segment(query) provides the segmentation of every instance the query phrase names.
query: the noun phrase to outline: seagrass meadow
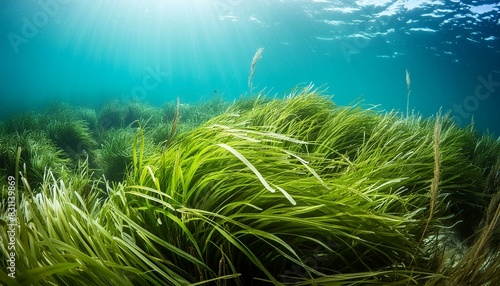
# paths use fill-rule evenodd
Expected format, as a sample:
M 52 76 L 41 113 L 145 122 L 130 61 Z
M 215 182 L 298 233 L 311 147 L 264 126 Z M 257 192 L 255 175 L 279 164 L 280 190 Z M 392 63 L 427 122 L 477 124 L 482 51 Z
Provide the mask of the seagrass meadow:
M 99 111 L 56 104 L 42 114 L 27 113 L 5 120 L 0 127 L 0 173 L 3 178 L 16 177 L 17 219 L 15 246 L 16 279 L 7 276 L 8 260 L 0 259 L 0 283 L 7 285 L 393 285 L 500 285 L 500 140 L 492 135 L 479 133 L 474 126 L 460 127 L 443 113 L 426 119 L 418 115 L 379 111 L 359 105 L 339 106 L 324 92 L 305 85 L 281 97 L 271 97 L 261 94 L 243 97 L 231 104 L 215 97 L 204 103 L 189 105 L 171 102 L 159 109 L 139 103 L 109 103 Z M 9 256 L 7 201 L 1 200 L 1 257 Z M 2 198 L 7 196 L 8 182 L 2 178 Z

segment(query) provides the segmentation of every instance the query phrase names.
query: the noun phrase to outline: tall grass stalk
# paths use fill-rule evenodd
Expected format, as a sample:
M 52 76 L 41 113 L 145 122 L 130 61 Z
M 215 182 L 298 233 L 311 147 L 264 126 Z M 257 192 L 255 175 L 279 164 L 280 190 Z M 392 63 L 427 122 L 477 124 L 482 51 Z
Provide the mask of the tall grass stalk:
M 408 71 L 408 69 L 406 69 L 406 80 L 407 92 L 407 96 L 406 113 L 407 117 L 409 117 L 409 103 L 411 90 L 410 85 L 411 87 L 411 82 L 410 75 Z
M 442 128 L 440 120 L 440 116 L 439 113 L 436 117 L 436 119 L 433 138 L 434 138 L 434 142 L 433 146 L 434 152 L 434 175 L 432 179 L 432 182 L 430 190 L 430 201 L 429 216 L 428 218 L 420 239 L 420 243 L 422 242 L 433 217 L 437 202 L 438 195 L 439 189 L 439 184 L 441 173 L 441 165 L 440 142 L 441 130 Z
M 181 99 L 177 98 L 175 111 L 174 116 L 171 127 L 170 133 L 168 138 L 164 146 L 164 149 L 168 147 L 170 144 L 176 132 L 177 126 L 179 119 L 180 101 L 180 100 Z
M 253 91 L 253 79 L 255 72 L 255 68 L 258 61 L 258 60 L 262 58 L 262 54 L 264 50 L 264 48 L 259 48 L 256 52 L 253 58 L 251 63 L 249 76 L 248 79 L 248 84 L 249 92 L 252 93 Z

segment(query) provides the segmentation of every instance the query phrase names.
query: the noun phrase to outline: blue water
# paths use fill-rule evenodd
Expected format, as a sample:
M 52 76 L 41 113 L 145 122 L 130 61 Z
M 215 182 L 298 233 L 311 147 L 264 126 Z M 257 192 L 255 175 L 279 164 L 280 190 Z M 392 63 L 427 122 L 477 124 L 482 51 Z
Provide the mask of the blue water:
M 334 102 L 343 105 L 362 101 L 365 106 L 376 104 L 385 110 L 395 109 L 405 112 L 407 99 L 406 70 L 410 72 L 411 84 L 410 109 L 429 117 L 440 109 L 451 114 L 460 124 L 467 124 L 473 118 L 480 130 L 490 130 L 500 135 L 500 22 L 498 1 L 416 0 L 305 1 L 251 0 L 158 0 L 154 1 L 122 0 L 95 1 L 73 0 L 42 0 L 38 1 L 2 0 L 0 4 L 0 118 L 25 110 L 37 110 L 57 100 L 72 104 L 98 108 L 103 102 L 113 99 L 141 101 L 156 105 L 179 97 L 182 102 L 195 102 L 216 92 L 228 99 L 238 98 L 249 91 L 247 82 L 252 58 L 258 48 L 264 47 L 263 57 L 257 63 L 253 80 L 254 92 L 265 88 L 271 94 L 282 94 L 299 84 L 312 83 L 334 95 Z

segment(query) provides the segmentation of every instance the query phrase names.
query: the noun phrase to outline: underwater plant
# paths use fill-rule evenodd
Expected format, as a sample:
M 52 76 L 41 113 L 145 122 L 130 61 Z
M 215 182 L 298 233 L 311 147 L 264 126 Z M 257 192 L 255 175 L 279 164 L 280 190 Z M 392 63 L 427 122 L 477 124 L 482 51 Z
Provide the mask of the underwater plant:
M 147 125 L 155 125 L 160 122 L 162 115 L 161 110 L 139 102 L 128 102 L 124 103 L 116 100 L 115 101 L 111 101 L 105 104 L 101 109 L 98 116 L 98 120 L 100 128 L 105 131 L 114 128 L 124 128 L 139 120 L 142 122 L 151 122 Z
M 86 108 L 80 107 L 82 108 L 76 108 L 74 111 L 74 116 L 76 119 L 83 120 L 87 125 L 90 130 L 95 134 L 98 132 L 98 123 L 96 111 L 94 109 Z
M 128 110 L 124 121 L 126 125 L 130 125 L 136 121 L 139 121 L 145 123 L 147 122 L 146 127 L 151 125 L 152 126 L 158 125 L 164 115 L 161 110 L 162 109 L 152 107 L 148 105 L 141 103 L 136 102 L 132 102 L 127 105 Z
M 253 90 L 253 79 L 255 72 L 255 68 L 258 61 L 259 60 L 262 58 L 262 54 L 264 50 L 264 48 L 259 48 L 256 52 L 252 60 L 250 70 L 248 81 L 248 85 L 249 91 L 251 94 Z
M 406 77 L 407 95 L 406 111 L 406 115 L 408 118 L 409 114 L 409 106 L 411 90 L 411 80 L 410 75 L 407 69 L 406 70 Z
M 227 111 L 172 139 L 167 146 L 149 144 L 155 127 L 144 127 L 142 122 L 133 123 L 136 127 L 103 132 L 102 150 L 97 151 L 98 165 L 111 164 L 105 173 L 118 175 L 113 183 L 90 176 L 88 164 L 81 164 L 76 177 L 46 171 L 35 195 L 29 192 L 20 199 L 20 233 L 16 245 L 19 257 L 19 274 L 14 281 L 6 275 L 5 261 L 1 261 L 0 281 L 12 285 L 39 284 L 90 285 L 260 285 L 264 284 L 285 285 L 436 285 L 478 282 L 482 285 L 496 285 L 499 281 L 499 190 L 500 164 L 498 160 L 500 141 L 476 134 L 474 130 L 460 128 L 445 115 L 424 119 L 414 114 L 406 116 L 396 112 L 381 113 L 356 106 L 338 106 L 311 86 L 295 89 L 284 98 L 272 99 L 262 95 L 237 101 Z M 484 211 L 475 234 L 463 239 L 455 232 L 461 225 L 458 207 L 478 205 Z M 7 253 L 5 232 L 1 232 L 0 252 Z M 183 120 L 182 105 L 179 114 L 179 127 Z M 32 187 L 23 179 L 23 188 L 28 190 Z M 462 241 L 467 239 L 476 241 L 470 246 Z M 0 219 L 5 223 L 7 215 L 2 212 Z M 81 185 L 89 186 L 83 195 Z M 168 132 L 162 141 L 168 140 Z
M 182 134 L 195 128 L 215 117 L 225 112 L 229 106 L 229 103 L 223 100 L 222 96 L 217 95 L 213 95 L 206 101 L 193 104 L 182 104 L 179 102 L 166 102 L 162 107 L 162 111 L 165 115 L 159 124 L 155 125 L 148 124 L 149 128 L 145 131 L 151 139 L 157 144 L 164 144 L 174 138 L 170 135 Z
M 425 257 L 419 246 L 423 238 L 441 228 L 455 223 L 447 207 L 453 204 L 453 190 L 458 186 L 474 195 L 473 182 L 466 178 L 475 168 L 467 168 L 468 160 L 461 156 L 456 132 L 458 128 L 445 118 L 443 123 L 412 118 L 409 122 L 393 112 L 383 116 L 350 108 L 336 107 L 327 99 L 306 88 L 282 100 L 255 102 L 252 109 L 238 112 L 238 103 L 227 113 L 212 120 L 184 137 L 166 152 L 146 164 L 147 171 L 136 170 L 135 178 L 144 178 L 138 184 L 155 190 L 153 194 L 165 193 L 172 201 L 197 210 L 196 219 L 208 223 L 203 217 L 209 215 L 211 225 L 225 224 L 224 231 L 218 229 L 207 234 L 213 245 L 224 245 L 218 240 L 231 241 L 224 252 L 236 251 L 237 261 L 226 261 L 233 267 L 246 269 L 252 274 L 242 273 L 242 277 L 259 273 L 274 283 L 276 278 L 265 271 L 271 268 L 281 276 L 288 272 L 284 269 L 275 269 L 277 264 L 297 270 L 305 276 L 286 276 L 288 280 L 297 282 L 307 278 L 320 279 L 338 272 L 364 273 L 378 269 L 394 271 L 393 279 L 404 276 L 397 265 L 412 265 L 419 263 L 414 256 Z M 300 262 L 311 257 L 296 256 L 305 245 L 324 251 L 321 266 L 324 272 Z M 297 211 L 300 217 L 288 217 L 300 201 L 307 210 Z M 335 248 L 326 248 L 325 239 Z M 283 204 L 275 204 L 280 196 Z M 266 262 L 255 257 L 271 259 Z M 230 154 L 221 153 L 224 149 Z
M 57 176 L 61 176 L 69 166 L 70 160 L 66 158 L 66 154 L 54 145 L 44 132 L 39 131 L 35 132 L 25 131 L 26 132 L 11 134 L 3 134 L 0 137 L 0 174 L 4 177 L 15 174 L 17 158 L 19 151 L 19 171 L 23 173 L 27 180 L 34 186 L 38 183 L 43 182 L 45 170 L 51 170 Z
M 192 127 L 188 129 L 192 129 L 221 114 L 225 112 L 229 106 L 229 103 L 225 101 L 220 95 L 213 95 L 207 100 L 191 104 L 179 103 L 179 124 L 183 124 Z M 177 107 L 177 102 L 173 101 L 167 102 L 162 106 L 162 112 L 165 116 L 166 122 L 170 122 L 174 119 Z
M 33 112 L 24 112 L 8 118 L 2 121 L 2 128 L 3 132 L 8 133 L 14 133 L 19 132 L 21 133 L 25 131 L 32 131 L 39 130 L 42 125 L 40 123 L 40 115 Z
M 104 130 L 104 131 L 108 130 L 112 128 L 120 128 L 124 127 L 125 123 L 124 122 L 126 114 L 125 108 L 123 106 L 119 101 L 112 101 L 106 103 L 99 112 L 98 117 L 98 122 L 100 129 Z
M 80 160 L 85 160 L 88 155 L 93 161 L 94 157 L 93 151 L 95 147 L 96 143 L 86 122 L 82 120 L 72 119 L 60 120 L 52 119 L 47 124 L 45 128 L 48 137 L 76 163 Z
M 103 141 L 101 144 L 101 148 L 97 149 L 96 154 L 96 163 L 103 172 L 106 179 L 115 182 L 122 182 L 124 179 L 129 167 L 132 163 L 132 146 L 130 142 L 132 142 L 135 135 L 132 129 L 124 129 L 112 130 L 105 133 Z

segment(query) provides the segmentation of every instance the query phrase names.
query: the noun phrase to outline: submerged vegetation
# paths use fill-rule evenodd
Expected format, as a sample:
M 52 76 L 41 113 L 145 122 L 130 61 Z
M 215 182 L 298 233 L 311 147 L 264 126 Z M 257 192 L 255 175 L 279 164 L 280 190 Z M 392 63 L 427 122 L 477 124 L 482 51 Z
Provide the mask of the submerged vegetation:
M 0 130 L 0 174 L 13 176 L 19 160 L 20 177 L 18 184 L 19 205 L 17 211 L 19 223 L 16 244 L 16 280 L 8 277 L 6 259 L 1 260 L 0 281 L 11 285 L 260 285 L 267 283 L 280 285 L 496 285 L 500 284 L 500 140 L 488 134 L 478 134 L 472 126 L 461 128 L 445 115 L 428 118 L 394 112 L 382 113 L 355 106 L 337 107 L 331 100 L 310 86 L 298 89 L 279 100 L 260 95 L 241 99 L 230 106 L 218 99 L 199 105 L 166 104 L 161 110 L 135 103 L 128 106 L 109 104 L 98 114 L 82 109 L 65 122 L 39 125 L 47 116 L 30 114 L 5 122 Z M 7 231 L 1 230 L 0 248 L 3 256 L 9 255 Z M 72 157 L 64 146 L 84 146 L 78 157 Z M 1 229 L 7 226 L 6 204 L 2 199 Z M 38 149 L 23 141 L 36 137 Z M 7 189 L 4 185 L 1 197 L 6 197 Z

